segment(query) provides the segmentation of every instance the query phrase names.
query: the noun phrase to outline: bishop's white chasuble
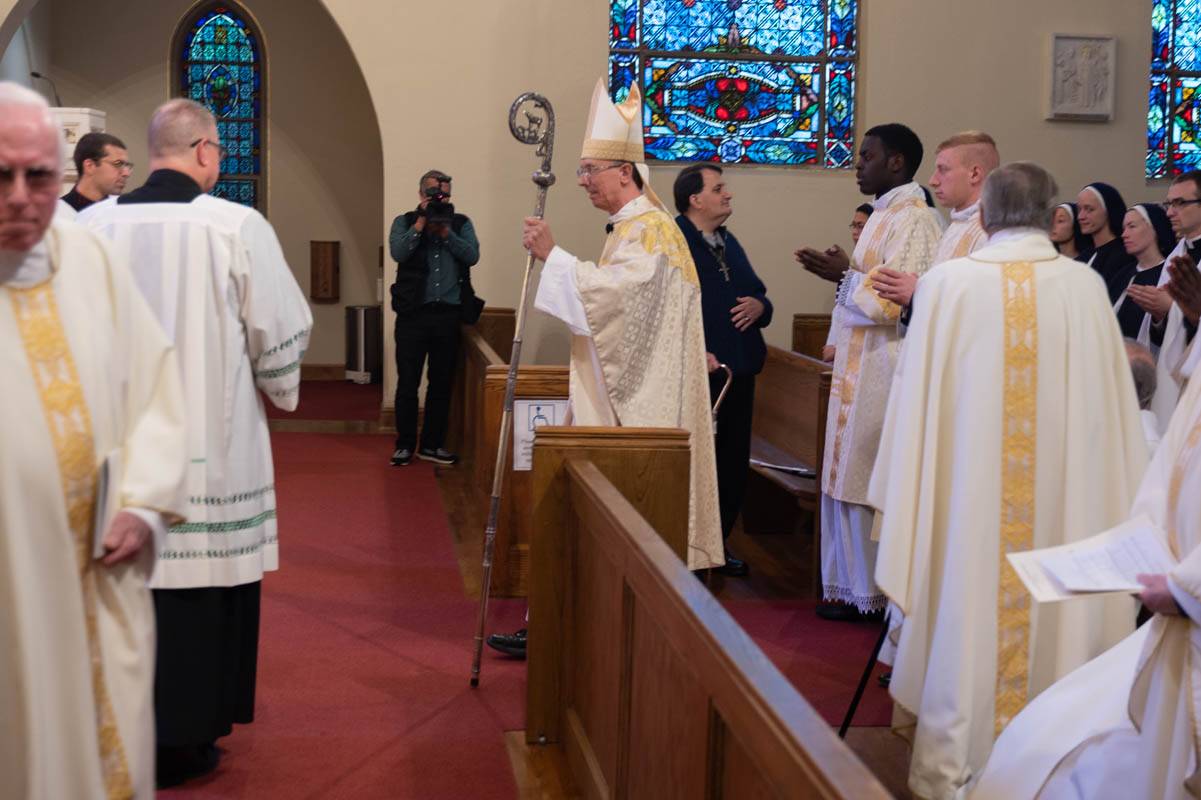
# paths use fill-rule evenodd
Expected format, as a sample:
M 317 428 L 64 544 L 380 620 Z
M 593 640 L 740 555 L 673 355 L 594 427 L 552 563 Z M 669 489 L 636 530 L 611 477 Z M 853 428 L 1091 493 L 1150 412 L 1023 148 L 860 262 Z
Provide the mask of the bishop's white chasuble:
M 1116 800 L 1130 798 L 1184 799 L 1201 797 L 1201 730 L 1197 726 L 1201 704 L 1201 384 L 1190 384 L 1148 469 L 1129 516 L 1145 515 L 1165 533 L 1173 555 L 1182 560 L 1169 574 L 1171 593 L 1190 616 L 1156 616 L 1123 642 L 1064 678 L 1033 701 L 999 737 L 989 762 L 971 796 L 983 800 L 1026 800 L 1030 798 Z M 1096 598 L 1076 602 L 1093 604 Z
M 921 798 L 951 798 L 984 766 L 996 735 L 1026 703 L 1056 679 L 1121 639 L 1134 627 L 1134 605 L 1127 596 L 1096 604 L 1069 603 L 1034 607 L 1004 554 L 1076 541 L 1123 521 L 1147 459 L 1136 398 L 1121 336 L 1102 280 L 1085 265 L 1058 256 L 1045 232 L 1006 231 L 968 258 L 948 261 L 926 274 L 902 353 L 870 490 L 872 505 L 883 510 L 876 581 L 905 615 L 889 691 L 898 705 L 894 726 L 914 740 L 909 786 Z
M 110 568 L 93 559 L 93 518 L 97 501 L 99 465 L 108 459 L 110 512 L 119 506 L 159 512 L 167 523 L 178 521 L 185 508 L 185 409 L 177 363 L 163 334 L 128 273 L 96 235 L 69 221 L 55 221 L 31 257 L 44 259 L 33 280 L 0 282 L 0 358 L 5 411 L 0 417 L 0 701 L 5 727 L 0 739 L 0 795 L 23 798 L 154 798 L 155 747 L 152 691 L 155 661 L 155 614 L 147 584 L 154 561 L 154 547 L 146 547 L 138 558 Z
M 874 461 L 894 369 L 898 342 L 897 323 L 901 307 L 880 298 L 872 288 L 874 271 L 882 267 L 920 275 L 928 269 L 942 231 L 918 184 L 908 183 L 875 200 L 876 211 L 869 218 L 854 251 L 850 271 L 840 287 L 832 333 L 835 354 L 822 473 L 822 576 L 825 597 L 851 603 L 863 611 L 883 609 L 884 599 L 872 582 L 876 545 L 870 538 L 874 511 L 867 506 L 867 487 Z
M 571 422 L 578 425 L 681 428 L 691 433 L 688 568 L 695 570 L 724 564 L 717 489 L 712 421 L 699 283 L 688 246 L 672 217 L 641 195 L 609 219 L 613 227 L 598 263 L 579 261 L 557 246 L 545 263 L 535 302 L 536 307 L 565 321 L 573 332 L 570 365 Z
M 170 529 L 151 585 L 157 589 L 236 586 L 260 580 L 264 572 L 279 568 L 272 455 L 262 395 L 279 408 L 294 410 L 299 402 L 300 364 L 309 339 L 313 315 L 287 264 L 273 229 L 256 210 L 203 194 L 189 203 L 118 204 L 114 198 L 87 208 L 79 220 L 112 240 L 116 252 L 130 263 L 136 282 L 179 353 L 188 404 L 188 521 Z

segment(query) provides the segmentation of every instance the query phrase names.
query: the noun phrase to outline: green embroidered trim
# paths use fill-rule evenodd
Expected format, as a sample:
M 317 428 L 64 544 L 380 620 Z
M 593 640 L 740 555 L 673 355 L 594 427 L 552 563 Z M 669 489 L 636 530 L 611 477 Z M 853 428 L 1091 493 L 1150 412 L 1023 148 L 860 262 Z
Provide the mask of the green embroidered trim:
M 169 528 L 168 533 L 176 534 L 195 533 L 234 533 L 256 527 L 269 520 L 276 518 L 276 509 L 271 509 L 247 519 L 222 522 L 209 522 L 185 523 Z
M 189 497 L 189 503 L 196 505 L 217 506 L 233 504 L 253 500 L 273 491 L 275 485 L 271 484 L 252 491 L 235 494 L 223 497 L 201 496 Z
M 254 373 L 256 379 L 272 379 L 285 376 L 299 370 L 300 366 L 300 361 L 299 359 L 282 367 Z
M 261 550 L 264 545 L 277 543 L 277 537 L 272 537 L 266 541 L 238 548 L 193 550 L 167 550 L 161 553 L 157 558 L 168 560 L 190 560 L 217 559 L 251 555 Z
M 263 352 L 253 361 L 256 366 L 262 359 L 275 354 L 287 348 L 292 346 L 311 333 L 312 327 L 303 329 L 275 346 Z

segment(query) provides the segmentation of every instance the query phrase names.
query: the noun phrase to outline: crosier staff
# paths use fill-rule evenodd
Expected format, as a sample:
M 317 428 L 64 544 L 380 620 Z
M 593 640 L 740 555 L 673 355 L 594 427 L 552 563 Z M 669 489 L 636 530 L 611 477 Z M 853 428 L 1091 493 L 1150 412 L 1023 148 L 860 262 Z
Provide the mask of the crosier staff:
M 505 393 L 503 413 L 494 470 L 488 518 L 485 528 L 482 583 L 479 610 L 474 641 L 470 685 L 478 688 L 497 524 L 504 472 L 504 461 L 509 445 L 514 397 L 520 359 L 530 278 L 536 258 L 528 252 L 516 316 L 516 323 Z M 509 127 L 514 137 L 522 143 L 537 146 L 536 154 L 543 159 L 540 168 L 532 174 L 532 180 L 538 188 L 534 216 L 540 219 L 544 216 L 547 193 L 556 180 L 551 170 L 555 122 L 552 106 L 546 98 L 534 92 L 525 92 L 514 100 L 509 112 Z

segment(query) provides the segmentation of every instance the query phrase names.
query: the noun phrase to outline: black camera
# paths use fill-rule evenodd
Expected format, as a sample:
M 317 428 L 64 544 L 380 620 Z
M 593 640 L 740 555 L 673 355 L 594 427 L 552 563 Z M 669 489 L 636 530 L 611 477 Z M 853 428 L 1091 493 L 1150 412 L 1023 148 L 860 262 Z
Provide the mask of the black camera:
M 428 224 L 451 224 L 455 213 L 454 205 L 448 201 L 449 195 L 439 185 L 425 188 L 424 194 L 428 201 L 425 206 L 425 209 L 418 212 L 425 217 Z

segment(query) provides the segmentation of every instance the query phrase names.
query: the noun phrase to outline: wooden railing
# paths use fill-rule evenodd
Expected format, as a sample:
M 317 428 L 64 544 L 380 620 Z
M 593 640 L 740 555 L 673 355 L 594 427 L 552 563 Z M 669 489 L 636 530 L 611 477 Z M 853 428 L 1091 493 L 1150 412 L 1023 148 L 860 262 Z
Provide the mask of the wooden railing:
M 542 428 L 535 441 L 533 514 L 535 523 L 530 601 L 527 742 L 563 748 L 576 787 L 585 798 L 887 798 L 889 794 L 788 682 L 677 556 L 688 499 L 688 436 L 671 430 Z
M 819 360 L 828 335 L 831 319 L 831 314 L 809 314 L 799 313 L 793 316 L 792 342 L 791 349 L 796 352 Z
M 475 518 L 486 519 L 498 444 L 508 366 L 515 324 L 513 309 L 486 309 L 476 326 L 463 326 L 458 370 L 452 398 L 449 447 L 460 455 L 459 469 L 467 472 L 471 499 L 478 509 Z M 530 520 L 528 512 L 532 472 L 513 472 L 511 444 L 504 461 L 506 472 L 504 480 L 493 561 L 492 595 L 500 597 L 524 596 L 527 590 Z M 525 399 L 566 398 L 568 391 L 567 366 L 520 366 L 515 397 Z

